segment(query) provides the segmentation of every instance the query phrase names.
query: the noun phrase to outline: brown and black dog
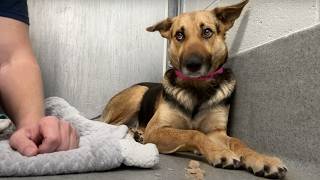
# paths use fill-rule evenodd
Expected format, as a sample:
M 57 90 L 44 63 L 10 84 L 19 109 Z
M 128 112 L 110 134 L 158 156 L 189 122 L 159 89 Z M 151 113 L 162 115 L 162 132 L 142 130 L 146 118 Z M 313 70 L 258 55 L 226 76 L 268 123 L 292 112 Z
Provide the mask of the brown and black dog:
M 169 40 L 169 54 L 172 67 L 165 74 L 162 83 L 145 83 L 137 84 L 124 90 L 113 97 L 107 105 L 102 115 L 102 120 L 107 123 L 114 124 L 129 124 L 134 117 L 138 117 L 139 127 L 144 130 L 144 143 L 154 143 L 161 153 L 167 154 L 182 151 L 189 151 L 198 152 L 204 156 L 208 162 L 216 167 L 231 169 L 245 168 L 256 175 L 271 178 L 283 178 L 288 171 L 280 159 L 261 154 L 251 149 L 238 139 L 228 136 L 226 132 L 230 102 L 230 98 L 235 88 L 236 81 L 231 70 L 221 68 L 228 58 L 228 52 L 225 40 L 225 34 L 233 25 L 235 20 L 239 17 L 243 8 L 249 1 L 245 0 L 239 4 L 207 10 L 185 13 L 175 17 L 166 19 L 146 29 L 151 32 L 159 31 L 161 35 Z

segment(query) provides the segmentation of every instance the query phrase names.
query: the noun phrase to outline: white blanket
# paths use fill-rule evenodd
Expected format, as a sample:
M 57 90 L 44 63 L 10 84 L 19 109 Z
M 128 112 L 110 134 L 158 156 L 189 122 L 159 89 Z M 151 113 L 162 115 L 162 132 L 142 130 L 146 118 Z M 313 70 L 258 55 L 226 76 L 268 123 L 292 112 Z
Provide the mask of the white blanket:
M 77 149 L 46 154 L 42 154 L 32 157 L 26 157 L 11 149 L 7 139 L 14 129 L 10 128 L 1 133 L 0 138 L 0 176 L 23 176 L 48 175 L 97 171 L 103 171 L 118 167 L 122 164 L 144 168 L 151 168 L 158 164 L 159 160 L 159 154 L 155 144 L 149 144 L 143 145 L 136 142 L 131 136 L 127 134 L 128 130 L 127 126 L 116 126 L 110 125 L 100 122 L 89 120 L 80 115 L 78 111 L 64 100 L 56 97 L 52 97 L 45 100 L 46 114 L 60 117 L 69 122 L 77 129 L 80 135 L 80 147 Z

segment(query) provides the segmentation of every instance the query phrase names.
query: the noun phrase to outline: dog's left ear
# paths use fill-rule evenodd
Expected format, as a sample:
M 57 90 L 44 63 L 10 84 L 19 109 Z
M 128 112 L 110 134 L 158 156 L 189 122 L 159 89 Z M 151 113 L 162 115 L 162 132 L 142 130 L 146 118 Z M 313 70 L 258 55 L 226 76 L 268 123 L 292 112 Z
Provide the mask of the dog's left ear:
M 154 25 L 147 28 L 145 29 L 150 32 L 159 31 L 162 37 L 167 38 L 167 40 L 170 36 L 170 30 L 173 22 L 171 18 L 168 18 L 164 20 L 160 22 L 159 22 Z
M 212 10 L 213 13 L 222 24 L 224 31 L 226 31 L 230 29 L 233 25 L 235 21 L 240 15 L 244 7 L 249 1 L 250 0 L 245 0 L 241 2 L 241 3 L 229 6 L 223 7 L 218 7 Z

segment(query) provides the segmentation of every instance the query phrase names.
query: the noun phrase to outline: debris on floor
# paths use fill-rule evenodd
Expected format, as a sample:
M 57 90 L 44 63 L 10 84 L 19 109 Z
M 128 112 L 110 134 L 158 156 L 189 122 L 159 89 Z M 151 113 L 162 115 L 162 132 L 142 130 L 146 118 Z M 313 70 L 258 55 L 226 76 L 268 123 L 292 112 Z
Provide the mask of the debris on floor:
M 193 180 L 202 180 L 204 179 L 205 171 L 200 168 L 200 164 L 199 161 L 194 160 L 190 160 L 190 161 L 187 168 L 186 169 L 186 175 L 188 179 Z

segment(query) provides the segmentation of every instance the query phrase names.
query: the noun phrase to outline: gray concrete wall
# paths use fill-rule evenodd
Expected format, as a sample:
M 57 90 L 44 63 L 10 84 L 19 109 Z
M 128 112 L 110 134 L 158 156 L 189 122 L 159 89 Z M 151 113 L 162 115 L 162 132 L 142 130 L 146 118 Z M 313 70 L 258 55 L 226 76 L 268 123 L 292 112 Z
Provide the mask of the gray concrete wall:
M 71 0 L 67 1 L 39 0 L 29 0 L 30 28 L 30 33 L 34 51 L 40 64 L 44 80 L 45 92 L 46 96 L 59 96 L 64 98 L 86 116 L 91 117 L 100 113 L 109 98 L 122 89 L 138 82 L 145 81 L 159 81 L 162 77 L 164 46 L 164 40 L 156 33 L 145 32 L 145 28 L 153 24 L 159 20 L 167 17 L 167 0 L 158 1 L 140 0 L 91 0 Z
M 227 35 L 227 40 L 231 54 L 236 54 L 261 45 L 305 28 L 314 25 L 319 22 L 319 10 L 320 12 L 319 4 L 320 0 L 250 0 L 241 17 L 237 21 L 234 26 Z M 206 7 L 211 3 L 214 2 L 209 8 L 209 10 L 219 5 L 220 6 L 237 3 L 242 0 L 184 0 L 184 11 L 190 11 L 202 9 Z
M 233 70 L 236 76 L 237 84 L 234 102 L 231 109 L 232 111 L 230 118 L 230 128 L 231 134 L 244 140 L 251 146 L 260 151 L 279 155 L 302 162 L 307 162 L 310 164 L 320 164 L 320 143 L 319 139 L 320 135 L 320 95 L 319 91 L 320 85 L 320 53 L 319 49 L 320 41 L 320 25 L 311 28 L 280 39 L 243 53 L 229 59 L 228 64 Z

